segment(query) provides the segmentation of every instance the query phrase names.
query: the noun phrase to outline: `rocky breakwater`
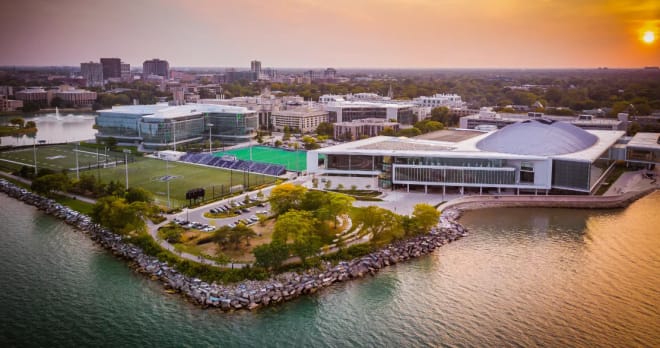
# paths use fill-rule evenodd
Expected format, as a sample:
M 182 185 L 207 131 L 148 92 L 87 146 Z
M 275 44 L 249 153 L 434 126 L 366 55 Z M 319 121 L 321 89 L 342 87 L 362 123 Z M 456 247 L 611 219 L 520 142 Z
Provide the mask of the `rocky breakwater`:
M 428 234 L 397 242 L 362 257 L 346 262 L 339 262 L 336 266 L 326 262 L 319 268 L 309 270 L 301 274 L 290 272 L 276 275 L 265 281 L 245 281 L 230 285 L 210 283 L 184 275 L 166 263 L 146 254 L 139 248 L 125 241 L 123 237 L 93 223 L 89 217 L 74 211 L 51 200 L 32 193 L 0 178 L 0 190 L 12 197 L 37 207 L 49 214 L 59 218 L 90 235 L 92 239 L 118 256 L 130 260 L 136 270 L 162 282 L 165 288 L 171 291 L 180 293 L 194 303 L 206 308 L 217 308 L 227 311 L 242 309 L 254 309 L 279 303 L 293 299 L 305 294 L 312 294 L 335 283 L 363 277 L 369 274 L 375 274 L 382 268 L 430 253 L 439 247 L 456 240 L 467 234 L 466 230 L 454 220 L 455 214 L 444 214 L 438 226 Z

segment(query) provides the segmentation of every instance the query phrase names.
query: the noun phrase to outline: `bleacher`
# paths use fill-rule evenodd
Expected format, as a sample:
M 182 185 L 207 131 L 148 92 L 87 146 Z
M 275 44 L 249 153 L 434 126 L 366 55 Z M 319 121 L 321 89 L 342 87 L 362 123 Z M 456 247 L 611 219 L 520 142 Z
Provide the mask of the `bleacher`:
M 200 164 L 234 170 L 277 176 L 283 175 L 286 171 L 285 166 L 281 165 L 250 161 L 242 160 L 227 160 L 219 157 L 204 153 L 187 153 L 180 158 L 180 161 L 189 163 Z

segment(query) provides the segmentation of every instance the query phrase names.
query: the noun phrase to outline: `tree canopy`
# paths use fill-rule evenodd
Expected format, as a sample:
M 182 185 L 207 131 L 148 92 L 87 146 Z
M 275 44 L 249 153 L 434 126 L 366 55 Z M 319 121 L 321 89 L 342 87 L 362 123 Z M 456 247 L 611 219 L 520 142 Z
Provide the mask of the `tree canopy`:
M 282 214 L 292 209 L 299 209 L 307 189 L 304 187 L 299 185 L 295 185 L 291 183 L 283 183 L 273 188 L 270 195 L 270 200 L 273 212 L 277 215 Z

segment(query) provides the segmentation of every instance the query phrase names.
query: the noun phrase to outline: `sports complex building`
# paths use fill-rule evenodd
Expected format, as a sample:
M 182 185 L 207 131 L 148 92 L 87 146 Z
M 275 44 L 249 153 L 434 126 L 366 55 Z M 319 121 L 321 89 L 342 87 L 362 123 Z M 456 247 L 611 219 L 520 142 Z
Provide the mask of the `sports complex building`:
M 619 145 L 625 132 L 612 130 L 586 130 L 569 123 L 540 118 L 514 123 L 499 130 L 487 132 L 471 130 L 447 130 L 426 134 L 416 138 L 401 138 L 380 136 L 311 151 L 307 154 L 307 168 L 310 173 L 321 175 L 376 177 L 381 188 L 398 188 L 436 191 L 457 190 L 462 193 L 466 190 L 481 192 L 499 192 L 506 190 L 518 193 L 547 194 L 553 192 L 588 194 L 594 192 L 616 160 L 626 160 L 626 151 Z
M 119 142 L 126 143 L 141 144 L 148 149 L 176 148 L 177 145 L 206 139 L 210 136 L 214 140 L 219 140 L 227 144 L 235 144 L 249 141 L 258 127 L 258 120 L 257 113 L 244 107 L 204 104 L 192 104 L 177 106 L 170 106 L 166 104 L 117 106 L 111 109 L 99 110 L 96 120 L 97 140 L 115 138 Z

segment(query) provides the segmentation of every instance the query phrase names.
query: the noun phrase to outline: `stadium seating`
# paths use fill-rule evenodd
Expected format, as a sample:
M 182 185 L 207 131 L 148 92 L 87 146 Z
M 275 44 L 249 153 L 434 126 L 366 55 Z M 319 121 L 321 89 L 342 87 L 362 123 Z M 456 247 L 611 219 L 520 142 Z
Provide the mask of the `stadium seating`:
M 242 160 L 228 160 L 205 153 L 187 153 L 180 158 L 180 161 L 189 163 L 200 164 L 233 170 L 277 176 L 283 175 L 286 171 L 285 166 L 273 164 Z

